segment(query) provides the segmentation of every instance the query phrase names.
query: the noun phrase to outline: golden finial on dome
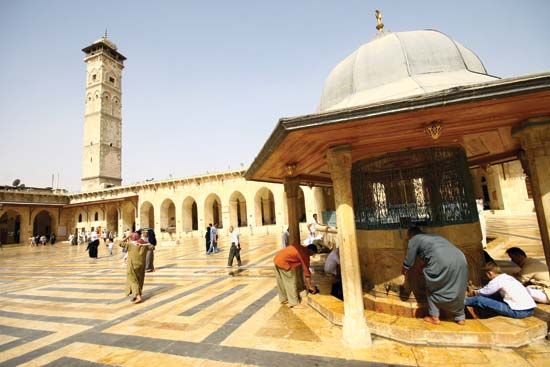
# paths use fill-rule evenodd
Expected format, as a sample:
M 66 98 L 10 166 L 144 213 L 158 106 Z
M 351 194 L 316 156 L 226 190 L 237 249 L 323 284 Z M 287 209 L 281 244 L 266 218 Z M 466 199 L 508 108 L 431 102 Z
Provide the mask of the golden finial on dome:
M 377 24 L 376 29 L 380 32 L 382 32 L 384 25 L 382 22 L 382 14 L 379 10 L 375 10 L 375 16 L 377 20 Z

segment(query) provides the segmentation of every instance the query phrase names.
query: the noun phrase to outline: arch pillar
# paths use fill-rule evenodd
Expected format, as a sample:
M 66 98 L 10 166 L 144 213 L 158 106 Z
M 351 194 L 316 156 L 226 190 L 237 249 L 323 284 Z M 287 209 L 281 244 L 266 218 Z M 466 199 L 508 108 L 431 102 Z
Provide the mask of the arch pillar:
M 345 342 L 351 346 L 357 348 L 371 345 L 372 341 L 370 333 L 364 314 L 364 305 L 355 224 L 351 183 L 351 145 L 343 145 L 326 150 L 326 162 L 333 182 L 336 210 L 341 267 L 344 298 L 343 336 Z
M 285 193 L 287 200 L 288 221 L 289 235 L 289 244 L 300 244 L 300 234 L 298 212 L 298 197 L 299 179 L 296 177 L 285 177 L 283 181 Z
M 550 116 L 546 117 L 527 120 L 519 127 L 512 130 L 513 137 L 519 138 L 523 151 L 520 155 L 520 159 L 523 167 L 531 181 L 533 194 L 533 199 L 545 255 L 547 265 L 550 265 L 550 137 Z

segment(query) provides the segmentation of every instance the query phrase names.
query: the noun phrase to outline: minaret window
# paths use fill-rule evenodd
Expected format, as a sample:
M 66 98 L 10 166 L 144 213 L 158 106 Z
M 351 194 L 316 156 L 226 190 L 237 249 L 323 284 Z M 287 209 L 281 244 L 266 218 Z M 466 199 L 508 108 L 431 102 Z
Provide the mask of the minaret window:
M 95 81 L 96 81 L 97 77 L 97 75 L 95 74 L 92 75 L 92 80 Z
M 115 83 L 115 79 L 113 77 L 109 77 L 109 81 L 113 84 Z

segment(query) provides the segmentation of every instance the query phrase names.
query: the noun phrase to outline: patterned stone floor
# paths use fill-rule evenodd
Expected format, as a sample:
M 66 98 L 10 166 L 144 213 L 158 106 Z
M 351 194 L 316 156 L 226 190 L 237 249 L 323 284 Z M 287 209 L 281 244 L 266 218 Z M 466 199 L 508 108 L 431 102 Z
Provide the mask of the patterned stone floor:
M 383 365 L 430 366 L 550 366 L 550 342 L 541 341 L 519 349 L 440 348 L 410 345 L 376 337 L 371 348 L 351 350 L 341 342 L 341 328 L 331 324 L 312 309 L 291 310 L 277 302 L 271 259 L 277 248 L 275 236 L 257 236 L 243 244 L 243 268 L 226 269 L 227 246 L 218 254 L 205 256 L 202 243 L 188 241 L 176 246 L 159 245 L 155 260 L 157 271 L 146 275 L 144 304 L 133 305 L 124 297 L 125 269 L 118 251 L 111 257 L 102 245 L 99 260 L 89 260 L 83 246 L 76 247 L 60 244 L 50 247 L 5 247 L 0 252 L 0 366 L 327 366 L 379 366 Z M 495 248 L 514 241 L 523 246 L 525 241 L 536 241 L 536 223 L 530 218 L 511 220 L 504 218 L 490 219 L 490 235 L 499 234 Z M 543 251 L 530 243 L 529 251 L 541 255 Z

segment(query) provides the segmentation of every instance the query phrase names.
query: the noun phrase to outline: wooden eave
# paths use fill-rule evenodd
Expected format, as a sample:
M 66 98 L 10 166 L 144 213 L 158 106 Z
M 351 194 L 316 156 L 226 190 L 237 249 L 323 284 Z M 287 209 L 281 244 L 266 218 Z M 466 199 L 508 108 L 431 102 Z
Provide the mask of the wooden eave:
M 343 144 L 351 145 L 353 162 L 391 152 L 436 146 L 460 145 L 464 147 L 471 163 L 478 164 L 495 159 L 501 161 L 515 157 L 520 148 L 519 140 L 512 138 L 511 130 L 528 119 L 543 116 L 550 116 L 550 73 L 542 73 L 446 90 L 418 96 L 348 109 L 281 119 L 244 176 L 248 180 L 281 183 L 286 174 L 287 164 L 296 164 L 295 174 L 303 185 L 330 185 L 331 181 L 324 157 L 328 148 Z M 435 141 L 423 130 L 435 120 L 442 126 L 442 135 Z

